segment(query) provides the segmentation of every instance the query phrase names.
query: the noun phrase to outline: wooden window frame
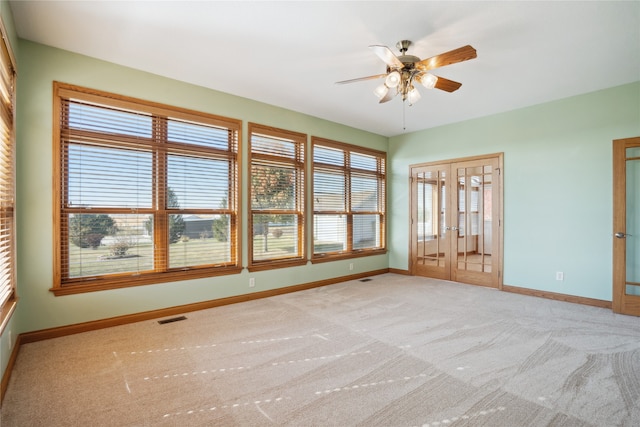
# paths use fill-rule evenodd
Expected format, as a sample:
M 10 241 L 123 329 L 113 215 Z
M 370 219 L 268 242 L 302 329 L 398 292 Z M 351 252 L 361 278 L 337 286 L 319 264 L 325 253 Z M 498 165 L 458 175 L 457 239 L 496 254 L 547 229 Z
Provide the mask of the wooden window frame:
M 2 178 L 0 182 L 0 216 L 2 224 L 1 234 L 2 240 L 2 250 L 0 254 L 0 275 L 2 280 L 0 290 L 0 334 L 2 334 L 17 306 L 17 274 L 16 261 L 17 257 L 16 244 L 16 144 L 15 107 L 17 74 L 16 63 L 3 20 L 0 18 L 0 35 L 2 39 L 0 45 L 2 62 L 0 66 L 2 70 L 0 83 L 8 93 L 0 97 L 0 120 L 5 128 L 1 134 L 0 149 L 0 168 L 2 168 Z
M 347 233 L 347 248 L 342 251 L 315 253 L 315 232 L 312 244 L 312 263 L 317 263 L 345 259 L 385 254 L 387 252 L 386 241 L 386 187 L 387 183 L 386 174 L 386 152 L 317 137 L 312 137 L 310 160 L 312 164 L 311 194 L 313 208 L 311 217 L 312 229 L 315 229 L 315 215 L 320 214 L 329 214 L 346 215 Z M 345 178 L 345 211 L 320 211 L 316 209 L 316 204 L 314 188 L 315 182 L 315 172 L 320 169 L 329 170 L 343 174 Z M 352 174 L 375 176 L 378 181 L 378 211 L 354 211 L 351 206 L 352 202 L 350 184 Z M 380 221 L 379 231 L 380 247 L 359 249 L 353 249 L 353 216 L 358 215 L 369 215 L 379 215 Z M 315 160 L 314 153 L 316 146 L 338 149 L 344 151 L 344 166 L 317 164 Z M 376 172 L 358 169 L 350 165 L 349 154 L 354 153 L 377 157 L 377 168 Z
M 248 220 L 248 271 L 255 271 L 303 265 L 307 263 L 305 245 L 306 240 L 305 201 L 306 190 L 305 185 L 306 163 L 306 147 L 307 135 L 302 133 L 294 132 L 249 122 L 248 129 L 248 170 L 250 176 L 254 161 L 271 163 L 275 165 L 290 167 L 296 170 L 295 198 L 293 209 L 280 209 L 274 210 L 254 209 L 253 202 L 254 189 L 250 177 L 248 185 L 248 207 L 249 211 Z M 283 257 L 260 260 L 255 260 L 253 243 L 254 229 L 253 218 L 254 214 L 271 214 L 275 215 L 282 214 L 297 216 L 297 255 L 290 257 Z M 262 153 L 254 153 L 252 149 L 253 134 L 264 135 L 270 137 L 286 140 L 294 143 L 295 157 L 290 159 L 279 156 Z
M 241 228 L 239 224 L 241 219 L 240 196 L 241 187 L 239 166 L 241 162 L 241 121 L 96 90 L 58 82 L 54 82 L 53 130 L 54 222 L 54 284 L 51 290 L 56 296 L 111 289 L 241 273 Z M 131 208 L 85 208 L 67 205 L 65 191 L 68 179 L 64 153 L 67 145 L 63 132 L 75 132 L 64 125 L 63 103 L 71 100 L 147 114 L 153 117 L 154 129 L 152 141 L 136 142 L 153 154 L 154 187 L 152 191 L 153 208 L 138 212 L 154 215 L 154 270 L 137 273 L 116 273 L 78 278 L 65 277 L 69 260 L 65 246 L 70 242 L 64 226 L 67 216 L 73 213 L 105 213 L 110 214 L 131 213 Z M 220 155 L 226 155 L 230 162 L 229 183 L 229 194 L 233 195 L 228 208 L 216 213 L 230 214 L 230 248 L 231 261 L 223 264 L 209 264 L 170 269 L 168 263 L 168 216 L 177 212 L 191 214 L 195 209 L 178 210 L 165 207 L 166 195 L 167 159 L 169 155 L 181 152 L 209 155 L 219 149 L 166 141 L 166 132 L 157 131 L 169 118 L 222 127 L 229 130 L 229 151 Z M 119 138 L 112 137 L 106 144 L 110 145 Z M 129 139 L 128 144 L 137 144 Z

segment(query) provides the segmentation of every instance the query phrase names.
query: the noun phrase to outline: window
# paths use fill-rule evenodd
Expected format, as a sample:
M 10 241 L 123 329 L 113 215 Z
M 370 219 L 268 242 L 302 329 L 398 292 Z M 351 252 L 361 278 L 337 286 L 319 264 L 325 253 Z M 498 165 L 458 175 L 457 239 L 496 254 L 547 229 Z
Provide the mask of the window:
M 347 257 L 380 253 L 385 251 L 385 187 L 386 183 L 385 172 L 386 153 L 313 137 L 313 206 L 314 260 L 333 259 L 337 257 Z
M 241 121 L 233 120 L 58 83 L 54 83 L 57 125 L 54 133 L 57 137 L 54 157 L 58 192 L 54 195 L 56 206 L 56 266 L 54 291 L 56 295 L 233 273 L 239 272 L 238 191 L 238 144 Z
M 304 176 L 305 160 L 304 151 L 306 135 L 249 123 L 249 154 L 250 174 L 249 197 L 250 215 L 249 266 L 251 270 L 281 266 L 301 265 L 305 263 L 304 238 Z
M 7 41 L 5 27 L 0 25 L 2 40 L 0 48 L 0 334 L 15 307 L 16 295 L 16 260 L 15 237 L 15 119 L 15 87 L 16 73 L 12 53 Z

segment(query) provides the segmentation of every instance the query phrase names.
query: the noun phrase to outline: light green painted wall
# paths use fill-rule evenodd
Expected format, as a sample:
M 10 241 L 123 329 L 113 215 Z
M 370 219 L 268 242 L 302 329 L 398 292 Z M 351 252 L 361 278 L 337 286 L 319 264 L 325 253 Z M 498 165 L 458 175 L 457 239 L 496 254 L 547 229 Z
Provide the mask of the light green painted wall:
M 54 80 L 240 119 L 244 121 L 243 144 L 246 148 L 246 124 L 250 121 L 386 151 L 388 138 L 290 111 L 86 57 L 20 39 L 20 66 L 18 120 L 18 204 L 19 214 L 18 241 L 19 305 L 15 332 L 25 332 L 226 297 L 359 273 L 388 267 L 387 255 L 252 273 L 243 270 L 243 274 L 56 297 L 49 290 L 52 286 L 52 234 L 52 84 Z M 243 225 L 247 223 L 246 200 L 243 200 Z M 249 276 L 256 279 L 256 288 L 248 288 Z M 244 266 L 247 261 L 245 232 L 243 248 Z M 243 170 L 243 187 L 246 191 L 246 166 Z M 352 261 L 355 270 L 349 272 L 348 265 Z
M 492 116 L 394 137 L 389 140 L 389 162 L 390 268 L 408 269 L 409 257 L 408 222 L 409 214 L 409 165 L 500 152 L 504 152 L 504 284 L 611 301 L 612 294 L 612 140 L 640 135 L 640 82 L 622 86 Z M 555 281 L 556 271 L 564 271 L 565 281 Z

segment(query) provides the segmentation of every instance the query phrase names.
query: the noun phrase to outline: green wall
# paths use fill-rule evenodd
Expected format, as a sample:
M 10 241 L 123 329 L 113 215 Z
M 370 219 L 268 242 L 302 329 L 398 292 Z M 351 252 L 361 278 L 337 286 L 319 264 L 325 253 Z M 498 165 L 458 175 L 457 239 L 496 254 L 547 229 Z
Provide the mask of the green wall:
M 504 153 L 504 284 L 610 301 L 612 297 L 612 140 L 640 135 L 640 82 L 630 84 L 505 113 L 390 138 L 389 159 L 390 268 L 409 269 L 409 240 L 407 223 L 409 216 L 409 166 L 415 164 L 500 152 Z M 558 270 L 564 272 L 564 281 L 555 281 L 555 274 Z
M 250 121 L 386 151 L 388 142 L 387 138 L 279 108 L 90 58 L 20 39 L 18 97 L 18 206 L 19 214 L 18 237 L 18 291 L 21 298 L 17 314 L 17 332 L 25 332 L 95 320 L 272 289 L 379 269 L 388 268 L 388 256 L 383 255 L 283 269 L 252 273 L 245 270 L 241 274 L 57 297 L 51 293 L 53 264 L 52 181 L 52 81 L 59 81 L 239 119 L 243 120 L 243 150 L 246 149 L 247 125 Z M 247 223 L 247 202 L 243 197 L 243 230 Z M 244 232 L 243 265 L 247 264 L 247 236 Z M 246 195 L 246 158 L 243 158 L 243 187 Z M 248 286 L 250 276 L 255 278 L 255 289 Z M 355 265 L 352 272 L 347 266 L 351 262 Z

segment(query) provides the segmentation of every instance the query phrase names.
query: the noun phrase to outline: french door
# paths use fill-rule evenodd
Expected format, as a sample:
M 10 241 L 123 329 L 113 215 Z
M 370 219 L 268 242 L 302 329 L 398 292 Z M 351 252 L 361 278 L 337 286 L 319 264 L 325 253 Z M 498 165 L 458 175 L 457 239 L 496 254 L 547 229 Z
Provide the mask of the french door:
M 614 189 L 613 201 L 614 205 L 613 240 L 613 310 L 618 313 L 640 316 L 640 137 L 613 141 L 613 173 Z
M 502 187 L 502 154 L 484 157 L 454 160 L 444 163 L 415 165 L 411 167 L 411 274 L 491 287 L 500 288 L 502 280 L 501 275 L 502 256 L 501 249 L 502 205 L 501 201 Z

